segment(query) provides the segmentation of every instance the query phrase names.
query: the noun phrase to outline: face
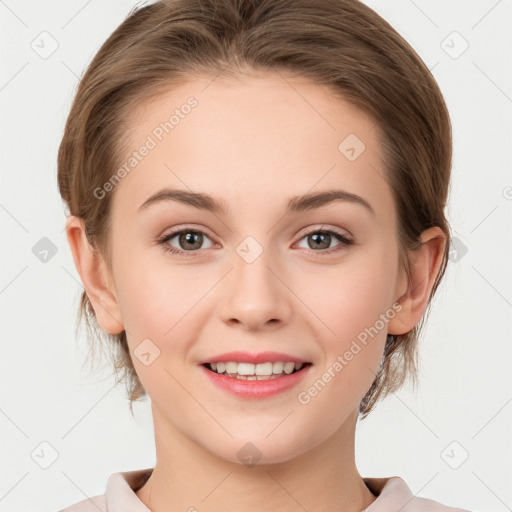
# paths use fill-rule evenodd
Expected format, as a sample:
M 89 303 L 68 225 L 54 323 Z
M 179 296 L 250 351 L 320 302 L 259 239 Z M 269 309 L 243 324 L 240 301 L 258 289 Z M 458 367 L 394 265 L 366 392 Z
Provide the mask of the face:
M 382 355 L 393 304 L 400 295 L 395 208 L 381 159 L 378 126 L 349 104 L 333 97 L 327 88 L 275 75 L 257 75 L 234 80 L 197 78 L 143 105 L 128 121 L 126 162 L 136 149 L 141 157 L 113 191 L 111 235 L 112 277 L 121 316 L 136 371 L 152 402 L 156 428 L 176 438 L 182 436 L 223 459 L 240 462 L 240 449 L 250 442 L 259 450 L 260 463 L 286 461 L 326 441 L 344 428 L 372 383 Z M 251 356 L 274 351 L 286 356 L 263 355 L 259 362 L 278 360 L 310 362 L 291 377 L 241 382 L 247 392 L 221 387 L 202 363 L 219 361 L 219 355 L 238 350 Z M 211 196 L 211 201 L 161 194 L 159 199 L 147 200 L 164 189 Z M 165 123 L 177 108 L 172 129 Z M 196 101 L 191 108 L 183 107 L 192 96 Z M 270 384 L 281 391 L 267 394 Z M 332 190 L 335 194 L 311 197 Z M 214 202 L 225 208 L 212 209 Z

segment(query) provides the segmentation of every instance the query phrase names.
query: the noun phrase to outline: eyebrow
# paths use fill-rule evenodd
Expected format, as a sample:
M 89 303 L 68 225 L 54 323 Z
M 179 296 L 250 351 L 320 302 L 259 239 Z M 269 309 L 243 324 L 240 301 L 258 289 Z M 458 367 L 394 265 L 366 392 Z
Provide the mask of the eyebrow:
M 149 197 L 139 208 L 139 212 L 146 210 L 149 206 L 158 203 L 170 201 L 174 201 L 200 209 L 214 213 L 227 214 L 229 210 L 227 203 L 223 200 L 215 198 L 207 194 L 194 192 L 171 188 L 164 188 Z M 328 190 L 323 192 L 305 194 L 305 195 L 292 197 L 288 203 L 285 215 L 301 212 L 322 207 L 333 202 L 342 201 L 360 205 L 364 207 L 375 217 L 375 211 L 367 200 L 355 194 L 342 190 Z

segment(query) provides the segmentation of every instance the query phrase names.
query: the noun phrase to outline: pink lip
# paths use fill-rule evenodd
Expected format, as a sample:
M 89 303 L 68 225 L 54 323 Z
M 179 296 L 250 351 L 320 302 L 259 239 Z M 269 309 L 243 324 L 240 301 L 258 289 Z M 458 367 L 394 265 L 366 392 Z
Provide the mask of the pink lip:
M 214 362 L 238 362 L 258 364 L 260 363 L 281 361 L 286 362 L 303 363 L 307 363 L 308 361 L 288 354 L 276 352 L 264 352 L 253 354 L 241 351 L 235 351 L 212 356 L 199 362 L 199 364 L 202 364 Z
M 300 370 L 294 373 L 277 378 L 268 380 L 244 380 L 218 374 L 210 370 L 205 366 L 201 366 L 201 369 L 211 381 L 215 385 L 241 398 L 254 399 L 266 398 L 291 389 L 304 379 L 312 364 L 307 364 Z M 233 359 L 227 359 L 227 361 L 233 361 Z M 285 359 L 287 362 L 291 359 Z M 269 359 L 264 360 L 269 362 Z

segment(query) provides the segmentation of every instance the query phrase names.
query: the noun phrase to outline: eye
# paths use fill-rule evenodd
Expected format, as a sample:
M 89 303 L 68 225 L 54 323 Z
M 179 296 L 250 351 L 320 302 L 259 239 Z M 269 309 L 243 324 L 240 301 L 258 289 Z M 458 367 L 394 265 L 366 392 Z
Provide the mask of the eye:
M 212 240 L 204 231 L 187 228 L 185 229 L 175 230 L 166 234 L 158 239 L 158 243 L 163 247 L 164 251 L 180 255 L 189 256 L 193 256 L 201 249 L 205 239 Z M 332 228 L 326 229 L 318 229 L 304 234 L 300 239 L 300 241 L 307 239 L 308 249 L 314 249 L 314 252 L 322 254 L 330 254 L 344 249 L 353 244 L 355 242 L 342 233 Z M 332 249 L 331 245 L 333 239 L 338 240 L 340 243 Z M 169 243 L 175 238 L 178 248 Z M 206 248 L 210 248 L 214 245 L 212 243 Z
M 176 230 L 169 233 L 158 239 L 158 243 L 162 245 L 163 249 L 174 254 L 179 254 L 189 256 L 187 253 L 191 253 L 195 254 L 195 251 L 199 250 L 201 247 L 205 238 L 211 240 L 207 234 L 199 230 L 187 229 L 182 229 L 180 230 Z M 169 242 L 176 238 L 177 240 L 178 248 L 169 244 Z
M 307 239 L 308 249 L 330 249 L 333 238 L 338 240 L 341 243 L 336 246 L 334 250 L 329 250 L 325 252 L 328 254 L 339 251 L 353 244 L 355 242 L 342 233 L 330 228 L 326 229 L 319 229 L 306 233 L 300 240 Z M 319 251 L 315 250 L 314 252 L 319 252 L 323 253 L 325 251 Z

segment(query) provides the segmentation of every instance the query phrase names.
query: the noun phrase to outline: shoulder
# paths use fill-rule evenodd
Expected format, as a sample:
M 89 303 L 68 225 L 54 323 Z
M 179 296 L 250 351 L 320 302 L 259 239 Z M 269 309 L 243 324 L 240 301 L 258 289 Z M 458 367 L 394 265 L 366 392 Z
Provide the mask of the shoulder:
M 415 496 L 404 480 L 399 475 L 387 478 L 365 478 L 363 479 L 368 488 L 378 497 L 364 512 L 389 512 L 393 511 L 408 512 L 470 512 L 470 511 L 445 505 L 434 500 Z
M 85 499 L 69 506 L 57 512 L 108 512 L 105 495 L 98 495 L 93 497 Z

